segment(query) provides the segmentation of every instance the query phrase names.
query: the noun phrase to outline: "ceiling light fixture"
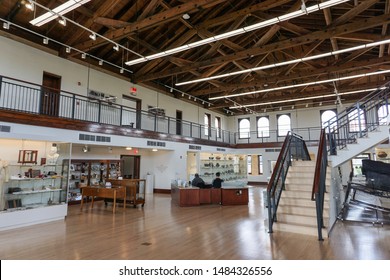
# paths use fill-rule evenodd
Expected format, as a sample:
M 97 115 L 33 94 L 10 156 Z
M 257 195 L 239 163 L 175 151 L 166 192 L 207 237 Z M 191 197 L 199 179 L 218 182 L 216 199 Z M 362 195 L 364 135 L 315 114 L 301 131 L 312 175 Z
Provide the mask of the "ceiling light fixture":
M 214 100 L 233 97 L 243 96 L 258 93 L 270 92 L 275 91 L 289 89 L 308 86 L 315 85 L 332 82 L 346 80 L 359 78 L 364 77 L 390 73 L 390 70 L 382 70 L 384 71 L 379 71 L 375 72 L 359 74 L 356 75 L 337 78 L 325 80 L 316 81 L 299 84 L 295 84 L 286 86 L 271 88 L 266 89 L 240 93 L 223 96 L 214 97 L 210 97 L 209 100 Z
M 186 20 L 190 19 L 190 15 L 187 13 L 186 13 L 182 15 L 182 18 Z
M 37 26 L 41 26 L 57 18 L 61 15 L 63 15 L 69 12 L 90 1 L 91 0 L 70 0 L 55 8 L 51 11 L 49 11 L 42 15 L 30 21 L 31 24 Z M 32 1 L 28 1 L 31 2 L 32 4 Z
M 381 45 L 388 44 L 390 43 L 390 39 L 386 39 L 381 41 L 369 43 L 345 49 L 334 51 L 316 55 L 306 57 L 278 63 L 256 67 L 238 71 L 226 73 L 224 74 L 212 76 L 205 78 L 198 79 L 177 83 L 174 85 L 179 86 L 201 82 L 222 78 L 230 76 L 243 74 L 246 73 L 273 68 L 283 66 L 294 64 L 302 62 L 330 56 L 353 51 L 366 48 L 370 48 Z M 268 86 L 268 84 L 264 84 L 264 88 Z
M 332 97 L 339 95 L 347 95 L 365 92 L 372 92 L 379 89 L 385 89 L 381 87 L 382 88 L 372 88 L 368 89 L 351 91 L 347 92 L 339 93 L 335 94 L 335 93 L 325 95 L 317 96 L 305 97 L 293 99 L 284 100 L 280 100 L 276 101 L 259 103 L 254 104 L 244 105 L 244 106 L 248 107 L 261 106 L 272 105 L 276 104 L 289 103 L 299 101 L 310 100 L 323 98 Z M 229 107 L 229 109 L 235 109 L 240 108 L 242 107 L 236 106 L 231 106 L 233 107 Z M 264 109 L 264 114 L 266 111 L 266 109 Z M 323 103 L 319 103 L 321 104 L 320 107 Z
M 25 7 L 30 10 L 33 11 L 34 11 L 35 7 L 34 6 L 34 2 L 30 0 L 29 0 L 25 3 Z
M 3 22 L 3 29 L 4 29 L 8 30 L 10 27 L 10 23 L 8 22 Z
M 86 153 L 90 150 L 89 149 L 87 145 L 85 145 L 82 149 L 83 152 Z
M 62 17 L 57 21 L 61 24 L 61 25 L 66 26 L 66 19 Z
M 71 52 L 71 48 L 70 47 L 66 47 L 66 50 L 65 48 L 66 53 L 70 53 Z
M 99 65 L 102 66 L 103 64 L 103 60 L 99 60 Z
M 83 58 L 81 59 L 86 59 L 86 53 L 82 53 L 81 57 Z
M 122 67 L 120 70 L 121 75 L 122 74 L 124 73 L 124 69 Z
M 132 150 L 132 147 L 126 147 L 126 150 Z
M 152 55 L 125 62 L 129 66 L 134 65 L 143 62 L 151 60 L 156 58 L 170 55 L 213 42 L 220 40 L 229 38 L 234 36 L 252 31 L 276 24 L 276 23 L 285 21 L 304 15 L 311 13 L 343 3 L 350 0 L 330 0 L 325 2 L 324 2 L 308 7 L 303 12 L 300 8 L 298 11 L 293 12 L 268 20 L 255 24 L 241 28 L 218 35 L 202 40 L 193 43 L 188 44 L 175 48 Z
M 96 33 L 91 33 L 89 36 L 90 39 L 95 41 L 96 39 Z
M 113 46 L 113 48 L 115 51 L 119 51 L 119 45 L 117 44 Z
M 159 150 L 155 148 L 152 149 L 153 152 L 157 152 Z
M 47 45 L 49 43 L 49 39 L 46 37 L 44 37 L 43 40 L 43 44 Z

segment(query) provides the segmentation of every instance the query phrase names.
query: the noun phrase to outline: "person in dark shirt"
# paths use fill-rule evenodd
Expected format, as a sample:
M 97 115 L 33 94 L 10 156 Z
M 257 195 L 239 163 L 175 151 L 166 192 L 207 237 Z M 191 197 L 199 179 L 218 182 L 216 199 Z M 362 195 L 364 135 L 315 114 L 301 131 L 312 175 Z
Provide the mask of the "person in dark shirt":
M 199 175 L 200 174 L 196 173 L 194 178 L 191 183 L 193 187 L 201 187 L 205 185 L 205 183 L 203 179 L 199 177 Z
M 213 188 L 221 188 L 222 184 L 222 183 L 224 180 L 220 178 L 220 172 L 217 172 L 216 174 L 216 178 L 213 180 L 212 185 Z

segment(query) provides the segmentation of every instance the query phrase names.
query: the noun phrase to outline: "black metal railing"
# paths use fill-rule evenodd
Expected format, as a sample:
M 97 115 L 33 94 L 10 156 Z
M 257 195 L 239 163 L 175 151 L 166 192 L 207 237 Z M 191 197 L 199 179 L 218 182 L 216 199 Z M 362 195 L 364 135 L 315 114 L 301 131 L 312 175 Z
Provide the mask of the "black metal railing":
M 294 133 L 289 132 L 286 137 L 276 163 L 270 180 L 268 184 L 267 191 L 268 220 L 269 224 L 269 232 L 272 233 L 273 223 L 277 221 L 277 211 L 281 195 L 284 188 L 286 176 L 290 165 L 291 165 L 291 161 L 295 159 L 310 160 L 310 156 L 305 142 L 302 137 Z
M 7 77 L 0 76 L 0 109 L 27 113 L 47 115 L 53 117 L 84 121 L 102 124 L 134 128 L 168 134 L 177 134 L 178 129 L 181 136 L 232 144 L 236 143 L 235 133 L 220 129 L 211 128 L 201 124 L 160 115 L 147 111 L 139 110 L 111 102 L 64 91 L 61 91 L 45 88 L 39 85 Z
M 385 124 L 387 120 L 387 116 L 389 115 L 389 105 L 390 83 L 385 83 L 381 88 L 370 93 L 353 105 L 340 112 L 333 118 L 326 122 L 325 127 L 328 135 L 329 145 L 328 152 L 332 155 L 336 155 L 338 150 L 345 148 L 348 144 L 356 142 L 358 138 L 367 137 L 368 132 L 376 130 L 381 124 Z
M 311 200 L 315 200 L 316 206 L 317 223 L 318 235 L 318 239 L 322 241 L 323 239 L 322 232 L 322 228 L 324 228 L 324 220 L 323 215 L 324 205 L 324 201 L 326 189 L 326 177 L 328 161 L 327 152 L 327 148 L 325 128 L 321 132 L 321 133 L 317 155 L 315 172 L 314 176 L 312 194 Z

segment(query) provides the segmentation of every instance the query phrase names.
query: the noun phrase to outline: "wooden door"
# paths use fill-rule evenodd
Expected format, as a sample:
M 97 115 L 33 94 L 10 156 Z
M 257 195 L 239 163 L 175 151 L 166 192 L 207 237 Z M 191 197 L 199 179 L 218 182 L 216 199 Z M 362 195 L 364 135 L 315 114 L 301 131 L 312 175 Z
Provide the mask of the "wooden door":
M 140 156 L 126 155 L 121 155 L 122 164 L 121 167 L 121 173 L 124 179 L 140 179 Z
M 61 77 L 50 73 L 44 72 L 43 75 L 42 87 L 41 98 L 41 104 L 40 113 L 51 116 L 58 116 L 59 110 L 60 95 L 61 85 Z

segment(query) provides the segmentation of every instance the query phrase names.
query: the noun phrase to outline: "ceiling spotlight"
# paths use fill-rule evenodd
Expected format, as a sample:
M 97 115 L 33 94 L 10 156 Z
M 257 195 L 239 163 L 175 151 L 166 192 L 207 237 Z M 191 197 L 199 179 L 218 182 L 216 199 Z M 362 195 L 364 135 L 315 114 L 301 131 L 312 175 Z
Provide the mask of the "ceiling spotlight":
M 182 18 L 186 20 L 190 19 L 190 15 L 187 13 L 186 13 L 182 15 Z
M 113 48 L 115 51 L 119 51 L 119 44 L 118 46 L 117 44 L 113 46 Z
M 30 10 L 33 11 L 34 11 L 34 3 L 33 2 L 29 0 L 29 1 L 25 3 L 25 7 Z
M 182 97 L 184 97 L 184 93 L 182 93 Z
M 71 52 L 71 48 L 70 47 L 66 47 L 66 51 L 65 49 L 66 53 L 70 53 Z
M 191 96 L 188 96 L 188 99 L 191 100 Z
M 82 53 L 81 57 L 83 58 L 81 59 L 86 59 L 86 53 Z
M 64 26 L 66 26 L 66 22 L 65 18 L 61 18 L 58 20 L 59 24 L 60 24 Z
M 309 106 L 308 102 L 306 105 L 306 108 L 310 107 Z
M 322 102 L 321 103 L 320 101 L 319 106 L 322 106 Z
M 99 64 L 100 66 L 103 65 L 103 60 L 99 60 Z
M 281 112 L 282 108 L 282 107 L 280 107 L 279 109 Z
M 170 92 L 172 93 L 173 92 L 173 88 L 170 88 Z
M 89 151 L 88 147 L 86 144 L 82 149 L 83 152 L 86 153 Z
M 294 109 L 294 105 L 292 105 L 291 109 Z
M 3 29 L 9 30 L 8 29 L 10 28 L 10 24 L 8 22 L 4 22 L 3 25 Z
M 120 70 L 121 75 L 122 74 L 124 73 L 124 69 L 122 67 Z
M 91 33 L 89 36 L 89 38 L 95 41 L 96 39 L 96 33 Z
M 47 45 L 49 43 L 49 39 L 46 37 L 44 38 L 43 39 L 43 44 Z

